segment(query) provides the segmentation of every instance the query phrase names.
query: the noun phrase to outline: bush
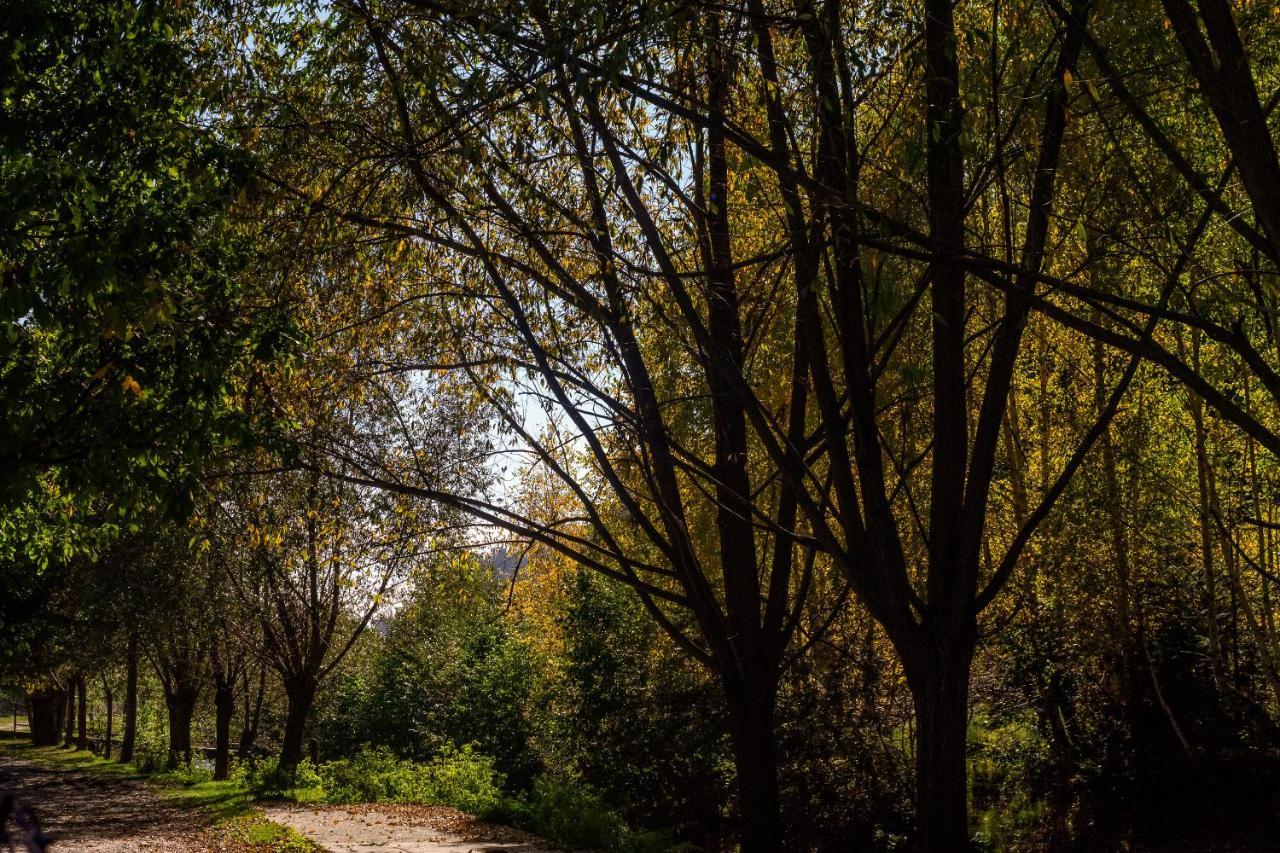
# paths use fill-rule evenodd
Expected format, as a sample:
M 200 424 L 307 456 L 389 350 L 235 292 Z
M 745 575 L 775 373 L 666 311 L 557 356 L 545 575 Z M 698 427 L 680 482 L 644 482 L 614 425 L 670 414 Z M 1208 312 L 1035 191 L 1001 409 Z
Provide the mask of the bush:
M 471 556 L 460 560 L 447 560 L 426 570 L 440 575 L 439 581 L 419 585 L 408 605 L 395 616 L 385 639 L 370 631 L 361 642 L 358 657 L 350 661 L 316 709 L 314 727 L 329 756 L 353 759 L 365 745 L 387 746 L 399 757 L 421 763 L 431 762 L 445 745 L 468 744 L 492 759 L 494 766 L 514 788 L 526 788 L 544 767 L 534 745 L 534 720 L 530 712 L 538 674 L 527 648 L 510 625 L 500 620 L 502 602 L 491 566 Z
M 144 774 L 150 774 L 163 771 L 167 763 L 167 753 L 148 750 L 136 750 L 133 762 L 138 771 Z
M 517 799 L 502 796 L 503 776 L 495 770 L 493 759 L 467 746 L 460 749 L 447 748 L 428 763 L 399 760 L 388 747 L 364 748 L 353 758 L 326 762 L 313 769 L 307 761 L 300 765 L 295 789 L 322 788 L 324 800 L 336 803 L 395 802 L 447 805 L 484 818 L 519 825 L 558 844 L 631 853 L 652 853 L 672 849 L 667 837 L 654 833 L 635 833 L 592 787 L 578 781 L 543 774 L 535 779 L 531 791 Z M 255 792 L 264 785 L 258 779 L 273 779 L 274 761 L 269 759 L 245 779 Z
M 597 792 L 588 785 L 569 779 L 544 774 L 536 778 L 527 797 L 516 802 L 512 819 L 525 828 L 557 844 L 630 853 L 646 853 L 669 850 L 672 846 L 669 839 L 658 833 L 638 833 L 631 831 L 620 815 L 606 804 Z
M 611 850 L 616 847 L 626 829 L 620 817 L 607 807 L 596 792 L 587 785 L 543 774 L 536 779 L 522 810 L 521 820 L 529 829 L 550 839 L 569 845 Z
M 492 813 L 500 802 L 503 778 L 494 768 L 494 761 L 487 756 L 473 751 L 470 746 L 465 746 L 460 750 L 448 749 L 424 768 L 429 799 L 423 801 L 447 804 L 474 815 L 486 815 Z
M 314 763 L 309 759 L 304 759 L 299 764 L 294 775 L 293 786 L 297 789 L 309 789 L 322 787 L 322 780 Z
M 286 770 L 280 769 L 277 756 L 270 756 L 261 759 L 253 758 L 242 764 L 238 764 L 232 769 L 231 778 L 243 784 L 253 795 L 255 799 L 282 799 L 295 785 L 294 781 Z
M 562 666 L 550 691 L 544 743 L 552 753 L 548 765 L 557 775 L 585 782 L 606 802 L 616 805 L 629 824 L 662 828 L 711 850 L 722 846 L 733 781 L 727 739 L 723 732 L 723 698 L 703 672 L 678 655 L 631 591 L 591 571 L 581 570 L 562 580 L 567 605 L 558 620 L 564 643 Z
M 325 762 L 318 769 L 321 785 L 329 801 L 351 803 L 393 801 L 408 794 L 412 786 L 412 774 L 407 769 L 409 763 L 400 763 L 391 751 L 383 746 L 376 749 L 362 749 L 354 758 Z
M 492 759 L 465 747 L 460 750 L 446 750 L 431 762 L 423 764 L 398 760 L 388 748 L 364 749 L 354 758 L 327 762 L 318 767 L 319 784 L 324 789 L 326 799 L 332 802 L 400 802 L 450 805 L 473 814 L 483 815 L 493 812 L 501 800 L 502 777 L 494 770 Z
M 1035 718 L 1028 712 L 1016 713 L 1005 718 L 995 717 L 985 708 L 974 708 L 969 729 L 970 747 L 969 773 L 972 807 L 977 841 L 1002 850 L 1030 837 L 1035 828 L 1043 823 L 1045 802 L 1036 792 L 1045 789 L 1039 777 L 1044 774 L 1049 760 L 1048 745 L 1036 727 Z

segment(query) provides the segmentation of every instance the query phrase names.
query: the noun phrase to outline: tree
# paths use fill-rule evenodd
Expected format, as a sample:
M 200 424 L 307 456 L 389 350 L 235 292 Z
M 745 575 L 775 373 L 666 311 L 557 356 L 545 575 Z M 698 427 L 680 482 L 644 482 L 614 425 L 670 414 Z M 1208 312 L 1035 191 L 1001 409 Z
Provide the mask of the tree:
M 132 481 L 160 495 L 174 495 L 174 484 L 186 485 L 213 443 L 244 436 L 245 412 L 231 410 L 229 389 L 245 367 L 271 355 L 281 327 L 267 305 L 250 308 L 236 275 L 247 245 L 242 227 L 230 217 L 235 198 L 248 187 L 248 158 L 200 124 L 208 104 L 196 75 L 190 11 L 174 6 L 103 0 L 85 3 L 42 0 L 13 10 L 0 29 L 4 116 L 0 140 L 0 192 L 8 201 L 0 225 L 0 268 L 5 286 L 0 308 L 0 399 L 6 508 L 26 498 L 43 472 L 55 472 L 63 486 L 78 486 L 132 508 L 125 485 Z
M 29 692 L 27 698 L 30 720 L 30 729 L 33 746 L 51 746 L 57 743 L 61 720 L 61 715 L 65 706 L 65 693 L 54 687 L 39 687 Z
M 1029 0 L 734 0 L 726 3 L 367 0 L 240 7 L 246 15 L 215 21 L 219 10 L 40 0 L 0 25 L 0 193 L 0 319 L 0 460 L 12 474 L 0 497 L 0 665 L 30 696 L 35 736 L 86 742 L 86 680 L 124 652 L 126 754 L 133 753 L 139 641 L 156 664 L 170 709 L 170 763 L 190 759 L 191 711 L 212 687 L 217 777 L 226 776 L 237 696 L 244 695 L 241 754 L 252 748 L 270 666 L 288 701 L 281 766 L 296 768 L 316 701 L 398 583 L 432 550 L 500 539 L 510 586 L 504 609 L 486 562 L 462 579 L 417 590 L 386 638 L 367 637 L 378 694 L 357 702 L 354 675 L 336 706 L 367 709 L 375 722 L 333 724 L 348 749 L 365 733 L 418 759 L 445 740 L 478 742 L 518 787 L 543 768 L 574 771 L 615 796 L 661 772 L 701 771 L 629 737 L 681 744 L 681 716 L 657 724 L 633 703 L 659 700 L 655 666 L 687 674 L 707 715 L 708 763 L 725 743 L 737 773 L 734 808 L 703 790 L 702 814 L 735 814 L 744 851 L 854 842 L 898 832 L 904 802 L 894 786 L 862 783 L 915 761 L 915 839 L 921 850 L 966 850 L 973 812 L 1045 796 L 1047 817 L 1023 846 L 1142 846 L 1135 816 L 1149 800 L 1184 814 L 1178 781 L 1212 766 L 1221 803 L 1280 720 L 1280 633 L 1276 620 L 1280 353 L 1274 278 L 1280 270 L 1279 17 L 1268 2 Z M 524 573 L 547 560 L 599 575 L 538 604 L 537 628 L 508 621 Z M 529 707 L 544 688 L 578 716 L 574 734 L 544 750 Z M 632 813 L 677 814 L 650 791 Z M 824 726 L 805 738 L 793 718 L 808 711 Z M 266 365 L 292 339 L 307 357 Z M 803 824 L 839 812 L 822 837 Z
M 266 686 L 266 664 L 258 663 L 257 668 L 258 674 L 256 696 L 255 700 L 248 668 L 243 673 L 244 693 L 244 711 L 241 731 L 237 746 L 237 759 L 246 760 L 252 754 L 258 731 Z
M 137 723 L 139 642 L 136 628 L 128 631 L 125 658 L 125 694 L 122 711 L 123 719 L 123 731 L 119 759 L 122 764 L 133 760 L 136 745 Z
M 240 550 L 241 558 L 225 566 L 240 604 L 256 617 L 261 629 L 264 659 L 279 676 L 288 702 L 279 765 L 292 773 L 303 758 L 305 729 L 319 687 L 348 653 L 417 555 L 416 530 L 406 524 L 412 517 L 384 497 L 310 470 L 241 480 L 219 509 L 237 529 L 237 538 L 228 543 Z
M 1173 255 L 1179 301 L 1170 307 L 1168 295 L 1138 286 L 1108 290 L 1064 280 L 1048 282 L 1068 299 L 1058 300 L 1021 288 L 1033 309 L 1072 329 L 1159 366 L 1221 416 L 1273 453 L 1280 452 L 1280 443 L 1267 410 L 1276 401 L 1274 307 L 1260 280 L 1280 263 L 1274 206 L 1275 187 L 1280 186 L 1280 157 L 1269 125 L 1278 101 L 1262 101 L 1258 86 L 1274 82 L 1261 69 L 1272 63 L 1275 21 L 1258 5 L 1239 15 L 1221 0 L 1162 0 L 1161 4 L 1142 3 L 1140 15 L 1105 15 L 1084 38 L 1084 49 L 1124 121 L 1099 117 L 1099 125 L 1114 147 L 1131 145 L 1165 167 L 1156 180 L 1131 168 L 1131 181 L 1149 205 L 1165 208 L 1195 200 L 1204 206 L 1203 220 Z M 1171 98 L 1150 75 L 1129 73 L 1125 66 L 1152 63 L 1186 63 L 1210 112 L 1179 113 L 1176 124 L 1156 117 Z M 1189 349 L 1152 337 L 1156 323 L 1202 335 L 1207 349 L 1249 375 L 1262 389 L 1248 407 L 1230 381 L 1201 369 L 1189 359 Z M 1007 292 L 1015 287 L 1009 279 L 983 272 L 983 280 Z M 1204 266 L 1207 274 L 1185 283 L 1178 280 L 1193 264 Z M 1202 239 L 1210 220 L 1228 226 L 1213 240 Z M 1061 2 L 1050 4 L 1060 18 L 1068 15 Z M 1089 97 L 1100 104 L 1103 94 L 1091 86 Z M 1169 27 L 1154 26 L 1162 9 Z
M 472 351 L 406 353 L 388 366 L 402 375 L 423 375 L 418 363 L 457 363 L 504 431 L 535 461 L 526 476 L 544 475 L 557 484 L 556 503 L 531 512 L 468 497 L 456 501 L 412 470 L 388 471 L 356 448 L 338 450 L 361 482 L 453 504 L 634 586 L 651 615 L 686 652 L 719 674 L 729 705 L 739 778 L 744 843 L 769 850 L 780 844 L 773 712 L 777 687 L 814 567 L 813 550 L 800 547 L 794 496 L 761 448 L 750 446 L 745 403 L 725 381 L 712 358 L 692 346 L 669 357 L 662 347 L 671 331 L 659 307 L 642 305 L 631 277 L 615 269 L 616 226 L 609 220 L 618 203 L 594 177 L 605 156 L 598 143 L 600 116 L 583 109 L 549 116 L 543 132 L 519 126 L 553 149 L 575 194 L 571 211 L 519 196 L 524 188 L 477 171 L 474 199 L 457 200 L 440 189 L 442 179 L 416 148 L 437 117 L 409 115 L 405 102 L 430 61 L 399 68 L 388 42 L 409 39 L 424 50 L 434 36 L 397 19 L 378 19 L 361 7 L 352 11 L 377 50 L 386 98 L 370 108 L 391 118 L 411 156 L 402 162 L 407 191 L 422 195 L 443 214 L 442 233 L 414 226 L 404 233 L 440 250 L 459 249 L 476 275 L 463 281 L 465 299 L 433 304 L 440 317 L 459 321 L 449 337 L 461 341 L 470 329 L 488 329 Z M 758 369 L 761 383 L 777 380 L 791 438 L 803 440 L 807 410 L 805 387 L 786 378 L 798 368 L 779 366 L 789 344 L 775 342 L 790 322 L 784 315 L 768 313 L 758 325 L 742 328 L 723 244 L 727 223 L 700 215 L 692 227 L 704 240 L 660 256 L 668 281 L 680 279 L 676 267 L 719 268 L 718 292 L 705 307 L 718 342 L 736 364 Z M 561 263 L 560 225 L 542 220 L 564 212 L 572 228 L 590 231 L 579 261 Z M 484 240 L 474 205 L 495 204 L 497 234 L 516 233 L 523 242 L 498 245 Z M 539 435 L 524 424 L 523 406 L 545 406 L 557 419 Z M 724 151 L 718 147 L 710 162 L 698 160 L 698 174 L 723 183 Z M 568 96 L 573 69 L 565 64 L 554 75 L 554 85 Z M 715 58 L 705 77 L 713 89 L 726 84 Z M 447 146 L 486 146 L 490 141 L 458 136 Z M 529 290 L 522 280 L 531 274 L 544 291 Z M 411 289 L 403 303 L 432 299 Z M 670 299 L 689 298 L 681 284 Z M 517 208 L 524 200 L 540 207 Z
M 175 770 L 180 764 L 190 767 L 193 756 L 191 737 L 192 722 L 197 703 L 208 679 L 209 640 L 206 623 L 199 619 L 192 602 L 183 602 L 185 612 L 171 613 L 151 643 L 150 654 L 154 668 L 162 686 L 168 717 L 168 748 L 167 767 Z
M 218 571 L 216 590 L 206 598 L 206 606 L 213 605 L 221 618 L 212 631 L 209 657 L 215 715 L 215 746 L 213 779 L 222 781 L 229 777 L 231 749 L 231 728 L 236 709 L 236 701 L 239 685 L 248 679 L 252 662 L 261 655 L 261 636 L 252 611 L 246 611 L 234 594 L 233 587 L 225 576 L 227 561 L 236 557 L 219 551 L 215 546 L 208 553 L 208 557 L 222 566 Z M 241 753 L 246 754 L 250 744 L 242 737 Z
M 0 26 L 0 191 L 6 202 L 0 220 L 0 457 L 6 476 L 0 490 L 0 568 L 13 595 L 3 617 L 7 674 L 34 673 L 42 729 L 48 721 L 49 671 L 39 672 L 61 655 L 59 630 L 79 617 L 56 590 L 101 557 L 109 543 L 158 507 L 180 514 L 188 508 L 196 475 L 215 447 L 239 443 L 270 414 L 260 406 L 252 417 L 238 405 L 253 395 L 232 393 L 287 344 L 285 315 L 239 274 L 253 237 L 253 219 L 235 215 L 252 201 L 249 158 L 206 123 L 213 110 L 199 62 L 192 6 L 100 0 L 85 3 L 42 0 L 7 11 Z M 126 696 L 126 757 L 131 756 L 133 702 Z
M 224 780 L 229 777 L 231 747 L 231 726 L 236 708 L 236 691 L 240 682 L 247 674 L 248 655 L 244 649 L 229 643 L 225 633 L 216 640 L 211 652 L 211 669 L 214 691 L 215 723 L 215 759 L 213 779 Z
M 961 68 L 959 28 L 949 2 L 924 2 L 921 31 L 836 3 L 797 12 L 763 6 L 614 7 L 608 20 L 579 8 L 435 9 L 413 4 L 352 8 L 331 29 L 335 46 L 315 66 L 340 60 L 354 25 L 368 33 L 353 55 L 380 70 L 382 100 L 368 103 L 369 119 L 338 126 L 326 141 L 371 163 L 396 157 L 403 180 L 378 207 L 357 164 L 309 175 L 321 203 L 342 221 L 424 246 L 413 261 L 471 299 L 439 298 L 435 315 L 451 320 L 451 346 L 413 351 L 404 367 L 466 374 L 506 424 L 516 444 L 561 481 L 572 511 L 542 519 L 482 500 L 418 488 L 632 584 L 679 644 L 717 671 L 726 692 L 737 749 L 744 844 L 771 850 L 779 844 L 770 710 L 816 552 L 824 553 L 882 625 L 902 660 L 915 701 L 920 844 L 926 849 L 961 849 L 967 842 L 965 748 L 969 674 L 981 610 L 998 595 L 1031 536 L 1110 419 L 1129 378 L 1122 380 L 1036 508 L 1011 532 L 1004 555 L 989 564 L 991 497 L 1013 376 L 1031 304 L 1019 294 L 1045 274 L 1073 72 L 1085 41 L 1087 3 L 1074 3 L 1065 19 L 978 13 L 963 22 L 1033 45 L 1042 66 L 1019 82 L 1023 105 L 1004 114 L 997 55 L 987 75 Z M 975 195 L 1006 224 L 995 248 L 1013 288 L 1001 305 L 967 286 L 970 276 L 991 270 L 970 255 L 971 233 L 982 230 Z M 918 170 L 921 207 L 898 199 L 896 179 L 871 170 L 878 157 Z M 877 58 L 852 69 L 843 57 L 850 39 L 865 41 L 878 37 Z M 1008 158 L 1003 140 L 1015 133 L 1033 140 L 1028 157 Z M 545 407 L 551 426 L 541 434 L 525 425 L 526 410 Z M 973 146 L 985 157 L 978 186 L 964 186 Z M 988 122 L 967 120 L 961 99 L 988 104 Z M 399 138 L 389 150 L 363 126 L 395 127 Z M 908 109 L 885 86 L 890 79 L 916 99 Z M 455 66 L 439 54 L 454 48 L 477 61 Z M 859 127 L 863 104 L 877 105 L 872 128 Z M 477 328 L 505 333 L 473 345 Z M 350 86 L 344 66 L 325 85 Z M 1041 116 L 1024 106 L 1038 92 Z

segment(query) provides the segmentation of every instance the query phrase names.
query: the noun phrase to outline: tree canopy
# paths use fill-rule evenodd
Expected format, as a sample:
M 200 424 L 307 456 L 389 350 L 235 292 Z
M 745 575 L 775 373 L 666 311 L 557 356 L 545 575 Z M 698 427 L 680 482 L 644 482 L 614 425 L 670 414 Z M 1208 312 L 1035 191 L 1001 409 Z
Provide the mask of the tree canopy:
M 120 664 L 133 695 L 153 677 L 167 709 L 166 763 L 190 763 L 206 692 L 213 703 L 217 775 L 231 775 L 232 717 L 244 717 L 240 752 L 261 792 L 280 792 L 315 774 L 330 797 L 422 797 L 456 761 L 515 799 L 470 791 L 466 803 L 548 831 L 570 799 L 597 816 L 601 835 L 559 835 L 567 845 L 694 844 L 704 849 L 1159 849 L 1185 824 L 1152 818 L 1180 803 L 1204 844 L 1280 838 L 1274 803 L 1187 793 L 1211 778 L 1239 793 L 1280 779 L 1280 652 L 1275 609 L 1280 362 L 1275 283 L 1280 267 L 1280 15 L 1270 2 L 1215 0 L 739 0 L 725 3 L 547 0 L 141 3 L 38 0 L 2 23 L 3 100 L 0 428 L 0 576 L 15 592 L 0 621 L 0 654 L 56 734 L 69 683 Z M 249 760 L 258 739 L 278 747 L 274 775 Z M 150 606 L 135 595 L 141 577 L 170 592 Z M 91 653 L 79 642 L 86 629 L 109 638 Z

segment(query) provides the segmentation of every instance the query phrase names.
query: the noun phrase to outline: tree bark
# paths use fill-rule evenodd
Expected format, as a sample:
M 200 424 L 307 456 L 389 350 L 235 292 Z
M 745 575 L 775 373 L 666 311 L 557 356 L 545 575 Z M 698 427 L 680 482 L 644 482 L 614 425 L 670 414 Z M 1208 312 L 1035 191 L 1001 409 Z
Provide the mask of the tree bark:
M 743 853 L 774 853 L 782 849 L 782 833 L 774 720 L 776 700 L 776 685 L 753 689 L 749 686 L 726 686 L 730 724 L 730 731 L 737 781 L 740 849 Z
M 279 762 L 279 768 L 293 774 L 303 757 L 303 743 L 307 721 L 314 700 L 316 685 L 307 679 L 286 683 L 287 711 Z
M 1201 557 L 1204 582 L 1203 601 L 1208 638 L 1210 670 L 1216 687 L 1222 689 L 1222 668 L 1223 656 L 1217 616 L 1217 598 L 1214 559 L 1215 538 L 1210 513 L 1208 479 L 1210 473 L 1208 465 L 1207 444 L 1202 402 L 1195 394 L 1189 394 L 1193 424 L 1197 471 Z
M 136 736 L 137 709 L 138 661 L 138 639 L 136 633 L 131 632 L 128 641 L 126 657 L 126 683 L 123 713 L 123 726 L 122 741 L 119 758 L 122 763 L 133 761 Z
M 1200 89 L 1216 118 L 1226 144 L 1239 171 L 1240 181 L 1249 197 L 1256 221 L 1267 238 L 1272 260 L 1280 260 L 1280 159 L 1270 133 L 1266 114 L 1248 56 L 1228 0 L 1200 0 L 1193 7 L 1189 0 L 1162 0 L 1169 23 L 1199 84 Z
M 923 649 L 908 657 L 905 671 L 914 702 L 916 728 L 915 735 L 917 799 L 917 848 L 924 853 L 959 853 L 970 849 L 967 810 L 968 786 L 966 758 L 968 693 L 974 640 L 947 637 L 941 641 L 925 640 Z
M 62 721 L 61 714 L 65 711 L 66 699 L 64 691 L 55 687 L 34 691 L 28 695 L 28 704 L 31 738 L 33 746 L 53 746 L 57 744 Z
M 190 691 L 178 691 L 166 694 L 169 737 L 167 768 L 171 770 L 176 769 L 181 764 L 188 767 L 192 764 L 191 726 L 197 694 Z
M 246 759 L 253 749 L 259 723 L 265 688 L 266 670 L 263 666 L 259 671 L 258 685 L 256 703 L 253 699 L 252 690 L 248 683 L 248 675 L 246 671 L 245 717 L 237 751 L 238 757 L 242 760 Z
M 230 684 L 219 684 L 215 690 L 214 698 L 215 710 L 215 763 L 213 779 L 218 780 L 226 780 L 229 774 L 230 734 L 231 724 L 235 709 L 234 682 Z
M 105 734 L 102 751 L 102 758 L 110 759 L 112 751 L 113 721 L 113 693 L 104 675 L 103 681 L 104 695 L 106 711 L 106 719 Z
M 66 700 L 65 715 L 63 722 L 63 748 L 71 748 L 74 744 L 74 730 L 76 707 L 76 700 L 75 679 L 71 677 L 68 681 L 68 685 L 65 695 Z
M 85 676 L 82 672 L 76 678 L 76 690 L 78 705 L 76 748 L 82 750 L 88 750 L 87 721 L 87 684 Z

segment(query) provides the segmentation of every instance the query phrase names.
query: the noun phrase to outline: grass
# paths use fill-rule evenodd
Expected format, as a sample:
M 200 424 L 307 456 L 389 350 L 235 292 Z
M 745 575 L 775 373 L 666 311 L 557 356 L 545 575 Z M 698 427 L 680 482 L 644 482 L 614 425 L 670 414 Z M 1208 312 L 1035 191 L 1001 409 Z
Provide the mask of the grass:
M 253 810 L 249 812 L 225 821 L 218 825 L 218 829 L 227 839 L 255 850 L 266 851 L 273 853 L 317 853 L 322 849 L 294 830 L 269 821 Z
M 87 751 L 71 750 L 58 746 L 44 747 L 34 747 L 27 738 L 6 736 L 0 739 L 0 751 L 35 762 L 45 767 L 110 776 L 126 779 L 147 779 L 146 774 L 140 773 L 134 766 L 104 759 Z
M 183 770 L 153 773 L 143 773 L 133 765 L 102 758 L 86 751 L 57 747 L 35 747 L 25 737 L 4 733 L 0 737 L 0 751 L 28 760 L 48 768 L 85 773 L 99 776 L 142 781 L 154 787 L 160 795 L 175 802 L 178 807 L 204 815 L 213 826 L 215 832 L 227 840 L 254 850 L 276 853 L 311 853 L 320 849 L 293 830 L 265 819 L 253 806 L 253 795 L 243 783 L 232 781 L 213 781 L 202 775 Z

